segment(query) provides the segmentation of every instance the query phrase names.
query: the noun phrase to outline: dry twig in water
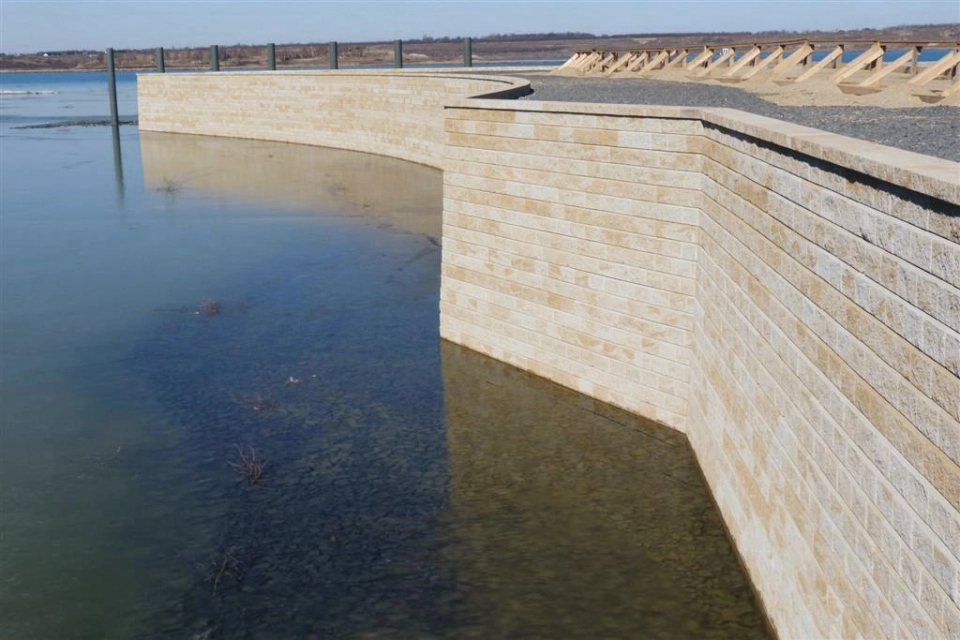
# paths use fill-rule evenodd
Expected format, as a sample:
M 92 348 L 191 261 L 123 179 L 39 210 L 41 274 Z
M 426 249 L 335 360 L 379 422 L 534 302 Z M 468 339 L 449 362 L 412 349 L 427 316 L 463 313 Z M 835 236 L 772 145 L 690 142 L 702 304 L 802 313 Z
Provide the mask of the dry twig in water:
M 220 301 L 216 300 L 207 300 L 201 302 L 200 312 L 210 317 L 218 316 L 220 312 Z
M 226 577 L 235 577 L 235 571 L 238 561 L 232 556 L 230 552 L 225 552 L 222 558 L 215 561 L 211 562 L 211 569 L 210 580 L 212 584 L 212 595 L 216 595 L 219 586 L 222 580 Z
M 163 185 L 157 188 L 157 192 L 158 191 L 168 194 L 175 194 L 182 190 L 182 185 L 176 180 L 164 177 L 163 180 Z
M 241 445 L 236 445 L 239 455 L 239 461 L 235 463 L 229 463 L 236 471 L 240 475 L 246 478 L 251 486 L 257 484 L 262 480 L 265 470 L 266 462 L 257 460 L 256 452 L 251 446 L 249 449 L 249 456 Z

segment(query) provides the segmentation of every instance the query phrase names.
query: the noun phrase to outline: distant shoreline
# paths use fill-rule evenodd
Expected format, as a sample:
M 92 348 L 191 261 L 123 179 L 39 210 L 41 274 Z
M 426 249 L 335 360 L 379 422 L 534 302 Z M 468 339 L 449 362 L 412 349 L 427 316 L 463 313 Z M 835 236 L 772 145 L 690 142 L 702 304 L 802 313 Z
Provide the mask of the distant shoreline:
M 604 36 L 575 32 L 528 34 L 504 34 L 472 39 L 474 62 L 509 62 L 538 58 L 567 59 L 577 52 L 590 50 L 623 51 L 634 49 L 701 47 L 707 43 L 717 46 L 768 42 L 803 41 L 847 43 L 851 51 L 869 47 L 872 42 L 920 44 L 945 43 L 952 49 L 960 42 L 960 23 L 933 25 L 906 25 L 876 29 L 794 32 L 783 31 L 699 33 L 639 33 Z M 72 50 L 0 55 L 0 73 L 55 71 L 105 71 L 104 51 Z M 441 37 L 405 40 L 402 44 L 404 58 L 411 66 L 422 64 L 455 64 L 463 59 L 464 41 L 460 38 Z M 391 41 L 371 42 L 338 42 L 339 63 L 344 67 L 387 66 L 393 64 L 395 44 Z M 304 44 L 275 44 L 275 58 L 279 69 L 310 67 L 327 68 L 331 42 L 316 42 Z M 221 70 L 266 69 L 267 53 L 266 43 L 243 45 L 219 45 Z M 210 46 L 166 48 L 163 53 L 169 71 L 202 71 L 209 68 Z M 148 71 L 156 68 L 156 48 L 115 49 L 115 58 L 119 71 Z
M 526 66 L 559 66 L 558 60 L 562 60 L 559 56 L 544 63 L 545 58 L 523 58 L 499 60 L 495 59 L 474 59 L 475 67 L 460 66 L 461 60 L 452 60 L 406 62 L 403 69 L 407 70 L 421 68 L 436 70 L 436 65 L 451 65 L 439 68 L 448 69 L 484 69 L 483 64 L 498 67 L 522 63 Z M 106 69 L 45 69 L 0 69 L 0 74 L 51 73 L 106 73 Z M 373 70 L 393 69 L 390 62 L 379 61 L 366 64 L 341 65 L 338 70 L 343 71 L 368 69 Z M 331 69 L 326 65 L 299 64 L 279 66 L 274 71 L 326 71 Z M 267 66 L 222 66 L 219 72 L 254 71 L 271 71 Z M 174 67 L 166 66 L 165 73 L 192 72 L 203 73 L 210 72 L 209 67 Z M 116 72 L 156 72 L 155 66 L 117 68 Z

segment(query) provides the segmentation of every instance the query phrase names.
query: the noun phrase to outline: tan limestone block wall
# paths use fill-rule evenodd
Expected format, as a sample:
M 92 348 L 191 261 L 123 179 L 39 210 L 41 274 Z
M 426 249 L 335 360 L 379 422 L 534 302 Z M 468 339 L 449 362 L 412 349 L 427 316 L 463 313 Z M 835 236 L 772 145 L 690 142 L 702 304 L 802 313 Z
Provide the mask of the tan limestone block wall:
M 670 118 L 558 113 L 531 109 L 493 108 L 484 100 L 448 108 L 444 187 L 443 269 L 441 301 L 441 335 L 580 391 L 684 430 L 689 390 L 700 192 L 700 123 L 678 111 Z
M 530 86 L 525 80 L 460 74 L 434 74 L 412 71 L 320 71 L 147 74 L 138 76 L 139 127 L 143 131 L 183 133 L 277 141 L 340 148 L 395 157 L 439 168 L 443 152 L 443 104 L 453 98 L 476 94 L 500 97 L 525 94 Z
M 392 155 L 445 169 L 441 334 L 451 340 L 686 432 L 730 530 L 776 629 L 782 637 L 960 637 L 960 165 L 728 110 L 452 99 L 491 88 L 490 79 L 386 72 L 308 74 L 207 74 L 141 77 L 141 129 L 301 142 Z
M 442 336 L 687 432 L 737 545 L 778 631 L 784 637 L 921 637 L 958 636 L 960 572 L 960 421 L 960 326 L 960 166 L 731 111 L 464 101 L 448 108 L 441 332 Z M 685 384 L 664 385 L 666 376 Z
M 898 182 L 926 187 L 948 201 L 849 170 L 852 162 L 837 164 L 768 142 L 782 126 L 768 121 L 738 132 L 708 121 L 705 125 L 702 235 L 691 409 L 691 439 L 748 566 L 764 567 L 756 582 L 780 584 L 785 610 L 793 597 L 791 637 L 956 637 L 960 632 L 960 516 L 960 338 L 957 333 L 960 259 L 957 165 L 887 149 L 883 159 L 899 166 Z M 832 137 L 833 153 L 857 153 L 864 144 Z M 767 596 L 767 607 L 776 610 L 777 600 Z M 878 146 L 866 149 L 880 158 Z
M 691 420 L 704 426 L 690 434 L 696 448 L 707 453 L 700 459 L 725 513 L 738 514 L 729 521 L 750 563 L 785 570 L 784 556 L 761 554 L 765 548 L 808 549 L 808 558 L 796 553 L 795 573 L 770 577 L 792 585 L 801 601 L 816 603 L 796 633 L 810 636 L 923 637 L 933 630 L 957 632 L 958 479 L 957 360 L 945 347 L 958 345 L 954 313 L 938 317 L 938 308 L 918 308 L 917 287 L 910 302 L 893 293 L 907 281 L 925 283 L 947 300 L 956 294 L 957 272 L 929 259 L 935 254 L 958 256 L 958 246 L 923 227 L 899 221 L 917 195 L 876 182 L 867 196 L 847 169 L 798 156 L 746 136 L 706 124 L 701 270 L 698 280 L 697 350 Z M 955 206 L 922 199 L 934 228 L 957 222 Z M 876 210 L 863 201 L 886 204 Z

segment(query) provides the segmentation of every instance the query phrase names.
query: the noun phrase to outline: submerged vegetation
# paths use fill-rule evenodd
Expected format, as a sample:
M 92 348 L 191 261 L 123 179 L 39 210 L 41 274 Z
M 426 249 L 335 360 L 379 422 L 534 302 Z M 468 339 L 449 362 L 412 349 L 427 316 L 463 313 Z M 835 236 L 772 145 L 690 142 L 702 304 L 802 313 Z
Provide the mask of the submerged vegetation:
M 232 553 L 232 550 L 228 550 L 215 560 L 210 562 L 209 569 L 209 580 L 211 584 L 211 594 L 216 596 L 221 583 L 226 579 L 237 579 L 238 575 L 238 567 L 239 563 Z
M 178 193 L 182 190 L 183 186 L 179 181 L 164 177 L 162 186 L 157 187 L 157 191 L 168 194 L 174 194 Z
M 201 302 L 200 312 L 198 312 L 210 317 L 219 316 L 221 309 L 221 302 L 218 300 L 206 300 Z
M 276 401 L 259 393 L 255 393 L 252 397 L 242 397 L 236 398 L 236 403 L 246 409 L 254 411 L 262 411 L 276 408 L 281 405 Z
M 239 455 L 239 460 L 236 462 L 229 463 L 235 470 L 237 474 L 246 479 L 250 485 L 255 485 L 260 483 L 263 478 L 266 466 L 266 461 L 258 460 L 256 452 L 251 446 L 247 452 L 241 445 L 235 445 Z

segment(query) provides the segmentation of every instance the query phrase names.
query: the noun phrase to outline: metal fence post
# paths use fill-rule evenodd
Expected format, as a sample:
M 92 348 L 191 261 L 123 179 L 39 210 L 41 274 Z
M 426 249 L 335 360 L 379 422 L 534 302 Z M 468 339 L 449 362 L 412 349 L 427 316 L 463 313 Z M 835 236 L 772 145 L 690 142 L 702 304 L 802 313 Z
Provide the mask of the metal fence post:
M 218 45 L 211 45 L 210 50 L 210 71 L 220 71 L 219 49 Z
M 165 73 L 165 69 L 164 48 L 159 46 L 156 50 L 156 65 L 158 73 Z
M 105 54 L 108 78 L 108 87 L 111 117 L 111 125 L 117 130 L 119 126 L 116 86 L 116 75 L 114 53 L 113 48 L 107 48 Z
M 275 43 L 267 43 L 267 65 L 269 70 L 274 71 L 276 70 L 276 66 Z
M 403 68 L 402 49 L 402 40 L 394 40 L 394 68 Z
M 473 67 L 472 50 L 472 38 L 464 38 L 464 67 Z
M 331 41 L 329 44 L 329 69 L 339 69 L 338 50 L 338 43 L 335 41 Z

